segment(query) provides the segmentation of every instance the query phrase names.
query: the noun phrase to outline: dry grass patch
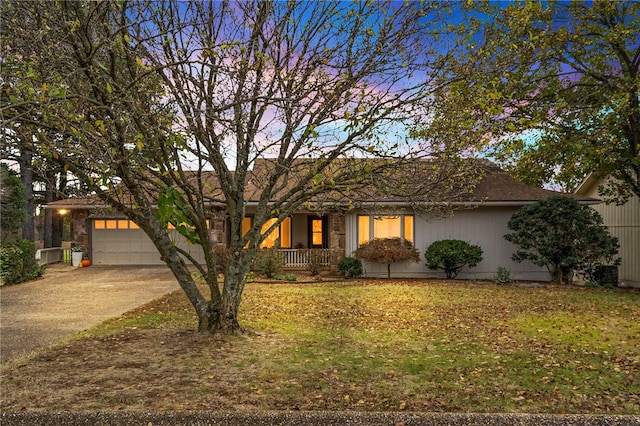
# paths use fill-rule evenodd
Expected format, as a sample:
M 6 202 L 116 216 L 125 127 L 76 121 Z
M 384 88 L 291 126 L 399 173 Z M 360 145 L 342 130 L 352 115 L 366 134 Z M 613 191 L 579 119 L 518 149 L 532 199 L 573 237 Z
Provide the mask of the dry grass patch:
M 555 288 L 529 288 L 449 282 L 399 281 L 395 280 L 312 284 L 248 284 L 241 311 L 241 322 L 250 332 L 239 338 L 217 338 L 190 331 L 196 320 L 180 291 L 98 326 L 74 340 L 47 350 L 31 358 L 2 367 L 2 410 L 205 409 L 401 410 L 485 412 L 640 413 L 640 294 Z

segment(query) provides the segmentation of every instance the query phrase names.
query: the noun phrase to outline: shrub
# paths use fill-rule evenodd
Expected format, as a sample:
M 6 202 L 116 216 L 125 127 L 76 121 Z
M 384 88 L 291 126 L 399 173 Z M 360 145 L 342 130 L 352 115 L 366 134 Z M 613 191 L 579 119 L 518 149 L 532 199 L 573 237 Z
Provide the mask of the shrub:
M 354 257 L 344 257 L 339 261 L 337 265 L 338 269 L 342 272 L 345 278 L 353 278 L 361 276 L 363 272 L 362 262 L 358 259 Z
M 462 268 L 466 266 L 473 267 L 477 266 L 482 260 L 483 251 L 479 246 L 470 244 L 464 241 L 458 240 L 441 240 L 433 243 L 428 247 L 425 253 L 426 265 L 428 268 L 433 270 L 440 269 L 444 270 L 447 278 L 455 278 Z
M 508 228 L 512 231 L 504 237 L 519 247 L 512 257 L 514 261 L 529 260 L 536 265 L 545 266 L 552 272 L 554 281 L 568 283 L 575 270 L 595 270 L 595 266 L 601 264 L 615 265 L 619 263 L 617 256 L 619 245 L 617 238 L 610 235 L 598 212 L 586 205 L 581 205 L 571 197 L 553 196 L 536 203 L 522 207 L 513 215 L 508 223 Z
M 284 280 L 286 281 L 290 281 L 292 282 L 297 281 L 297 279 L 296 275 L 292 274 L 288 274 L 284 276 Z
M 262 249 L 257 253 L 255 261 L 255 266 L 259 273 L 269 278 L 273 278 L 276 275 L 280 274 L 284 266 L 285 262 L 283 253 L 282 253 L 274 247 Z
M 390 265 L 393 263 L 408 260 L 419 261 L 419 254 L 410 241 L 399 238 L 382 238 L 372 240 L 360 246 L 356 251 L 356 257 L 362 259 L 373 262 L 387 264 L 388 279 L 390 277 Z
M 595 282 L 602 286 L 610 288 L 617 286 L 618 282 L 618 267 L 615 265 L 598 265 L 594 268 L 593 277 Z
M 505 284 L 513 282 L 510 276 L 510 270 L 506 268 L 501 266 L 502 267 L 498 267 L 496 274 L 494 278 L 494 282 L 497 284 Z
M 44 271 L 44 266 L 38 265 L 35 259 L 35 246 L 33 242 L 24 239 L 13 243 L 5 243 L 0 250 L 0 274 L 3 284 L 15 284 L 40 277 Z
M 11 169 L 4 163 L 0 163 L 0 186 L 2 190 L 0 192 L 0 241 L 7 242 L 15 242 L 21 240 L 22 227 L 27 218 L 26 209 L 27 201 L 25 195 L 25 189 L 19 174 Z
M 310 272 L 312 276 L 319 275 L 320 269 L 324 266 L 323 261 L 323 256 L 321 251 L 312 249 L 306 250 L 307 264 L 307 268 Z

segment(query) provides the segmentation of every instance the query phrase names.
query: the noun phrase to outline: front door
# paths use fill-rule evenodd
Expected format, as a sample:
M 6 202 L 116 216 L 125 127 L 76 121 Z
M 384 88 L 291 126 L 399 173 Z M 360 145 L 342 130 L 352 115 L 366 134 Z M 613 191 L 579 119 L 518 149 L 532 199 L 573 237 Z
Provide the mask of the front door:
M 328 248 L 328 218 L 325 216 L 308 216 L 308 239 L 310 248 Z

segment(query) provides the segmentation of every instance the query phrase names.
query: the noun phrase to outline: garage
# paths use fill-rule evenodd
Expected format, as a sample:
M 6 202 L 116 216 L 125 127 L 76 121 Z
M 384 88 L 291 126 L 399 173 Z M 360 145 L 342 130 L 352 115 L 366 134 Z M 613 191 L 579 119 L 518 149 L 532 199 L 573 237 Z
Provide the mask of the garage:
M 157 250 L 149 238 L 134 222 L 127 219 L 93 219 L 91 229 L 92 261 L 93 265 L 159 265 L 164 264 Z M 180 248 L 187 251 L 199 261 L 203 261 L 202 251 L 198 246 L 190 245 L 177 231 L 171 230 L 172 236 Z

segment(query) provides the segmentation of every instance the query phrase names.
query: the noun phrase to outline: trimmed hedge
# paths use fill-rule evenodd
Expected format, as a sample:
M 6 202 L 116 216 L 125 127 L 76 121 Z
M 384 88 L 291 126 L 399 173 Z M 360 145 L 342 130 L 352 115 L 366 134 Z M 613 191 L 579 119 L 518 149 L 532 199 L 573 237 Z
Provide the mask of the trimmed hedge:
M 476 245 L 472 245 L 462 240 L 441 240 L 433 243 L 428 247 L 424 255 L 427 262 L 426 265 L 431 270 L 441 269 L 445 272 L 447 279 L 455 278 L 462 268 L 466 266 L 473 267 L 479 264 L 483 258 L 482 256 L 483 252 L 480 246 Z

